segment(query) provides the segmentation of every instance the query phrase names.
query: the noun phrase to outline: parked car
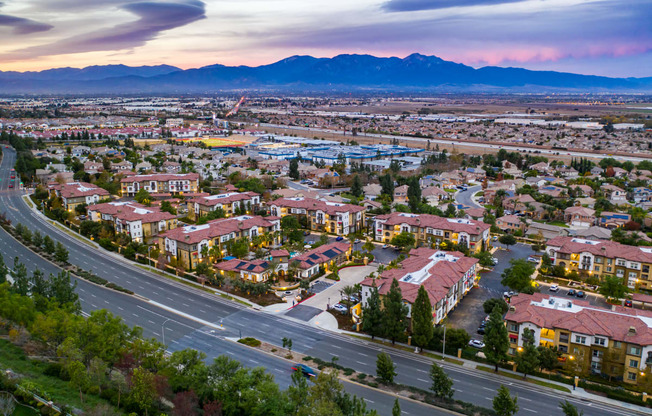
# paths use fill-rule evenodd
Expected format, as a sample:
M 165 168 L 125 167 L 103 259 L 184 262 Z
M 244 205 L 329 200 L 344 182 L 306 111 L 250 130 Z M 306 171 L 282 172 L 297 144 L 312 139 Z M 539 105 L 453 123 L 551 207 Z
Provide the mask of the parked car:
M 576 293 L 576 297 L 580 298 L 584 298 L 585 296 L 585 292 L 583 291 L 577 291 Z
M 390 246 L 388 244 L 384 244 L 382 247 L 382 249 L 386 249 Z
M 576 295 L 576 291 L 574 289 L 570 289 L 567 294 L 569 296 L 574 296 Z
M 559 288 L 558 284 L 552 284 L 549 289 L 549 291 L 556 292 L 560 291 L 559 290 Z
M 336 236 L 336 241 L 342 241 L 344 238 L 345 237 L 339 236 L 337 238 Z
M 496 242 L 497 240 L 498 242 L 498 236 L 493 236 L 492 239 L 492 241 Z
M 624 306 L 627 307 L 631 308 L 633 307 L 632 300 L 628 300 L 630 299 L 624 301 Z
M 356 238 L 354 241 L 354 244 L 358 244 L 362 241 L 361 240 Z
M 339 303 L 336 304 L 331 306 L 331 309 L 337 311 L 341 313 L 346 313 L 348 312 L 348 308 L 346 306 Z
M 484 342 L 483 342 L 479 340 L 470 340 L 468 344 L 468 345 L 472 347 L 481 349 L 485 346 Z
M 309 236 L 310 234 L 310 232 L 308 231 L 304 231 L 303 235 L 305 236 Z
M 482 335 L 486 334 L 485 333 L 485 328 L 484 326 L 477 328 L 477 334 Z
M 539 263 L 539 259 L 533 256 L 528 256 L 527 260 L 528 262 Z
M 315 370 L 304 364 L 296 364 L 291 367 L 296 373 L 296 371 L 300 371 L 305 377 L 309 378 L 314 377 L 317 375 Z
M 492 263 L 494 266 L 498 264 L 498 259 L 496 257 L 492 257 L 491 262 L 492 260 Z

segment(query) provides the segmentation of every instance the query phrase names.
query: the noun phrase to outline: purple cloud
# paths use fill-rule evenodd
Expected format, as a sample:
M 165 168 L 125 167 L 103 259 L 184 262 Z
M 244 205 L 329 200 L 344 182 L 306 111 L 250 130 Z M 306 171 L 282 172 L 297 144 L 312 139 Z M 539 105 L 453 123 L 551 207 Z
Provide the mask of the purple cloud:
M 483 6 L 509 3 L 520 2 L 525 0 L 390 0 L 382 6 L 384 10 L 395 12 L 404 12 L 426 10 L 442 9 L 454 7 Z
M 103 51 L 127 49 L 144 45 L 148 41 L 156 37 L 161 32 L 183 26 L 206 17 L 205 12 L 205 4 L 198 0 L 153 0 L 122 4 L 118 8 L 128 11 L 137 16 L 138 20 L 118 25 L 108 29 L 104 29 L 65 39 L 48 44 L 16 50 L 0 56 L 4 59 L 14 60 L 45 56 L 96 51 Z
M 12 27 L 12 33 L 18 35 L 22 35 L 46 31 L 52 29 L 52 25 L 47 24 L 24 18 L 8 15 L 0 14 L 0 26 Z M 2 7 L 4 3 L 0 2 L 0 7 Z

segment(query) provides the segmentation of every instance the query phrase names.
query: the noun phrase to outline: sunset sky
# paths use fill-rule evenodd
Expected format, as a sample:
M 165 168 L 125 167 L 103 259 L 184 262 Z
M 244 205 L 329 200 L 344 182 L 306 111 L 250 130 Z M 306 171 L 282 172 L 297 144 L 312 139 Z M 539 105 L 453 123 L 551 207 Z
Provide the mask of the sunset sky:
M 414 52 L 431 55 L 477 67 L 488 65 L 513 66 L 612 76 L 652 76 L 652 0 L 305 0 L 161 0 L 139 1 L 109 0 L 0 0 L 0 70 L 25 71 L 67 66 L 76 67 L 111 64 L 142 65 L 168 64 L 186 69 L 218 63 L 228 65 L 255 65 L 266 64 L 293 55 L 332 56 L 345 53 L 364 53 L 379 56 L 406 56 Z

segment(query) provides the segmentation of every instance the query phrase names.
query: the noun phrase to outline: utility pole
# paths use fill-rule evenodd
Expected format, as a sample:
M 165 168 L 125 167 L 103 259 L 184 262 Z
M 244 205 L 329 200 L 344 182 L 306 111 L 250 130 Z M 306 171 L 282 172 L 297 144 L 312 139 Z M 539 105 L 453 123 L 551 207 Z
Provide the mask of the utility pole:
M 170 320 L 172 320 L 172 318 L 167 318 L 162 324 L 162 341 L 165 349 L 166 344 L 165 343 L 165 324 Z

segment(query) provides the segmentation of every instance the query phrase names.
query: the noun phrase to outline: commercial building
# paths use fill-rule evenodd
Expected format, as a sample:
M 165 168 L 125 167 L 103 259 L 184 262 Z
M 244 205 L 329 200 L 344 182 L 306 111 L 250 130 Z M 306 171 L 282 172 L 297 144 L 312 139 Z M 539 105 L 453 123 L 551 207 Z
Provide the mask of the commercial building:
M 101 200 L 111 197 L 108 191 L 95 185 L 84 182 L 69 182 L 71 183 L 55 184 L 49 185 L 50 192 L 61 199 L 63 207 L 69 212 L 73 212 L 77 206 L 83 204 L 90 205 L 98 203 Z
M 559 350 L 578 375 L 598 374 L 633 384 L 641 382 L 647 377 L 652 377 L 650 371 L 652 364 L 652 312 L 615 306 L 612 310 L 589 305 L 587 301 L 562 298 L 546 294 L 536 293 L 532 295 L 521 294 L 511 298 L 510 307 L 505 317 L 510 343 L 509 353 L 514 356 L 523 345 L 523 333 L 526 328 L 534 331 L 535 345 L 555 347 Z
M 546 251 L 554 264 L 564 267 L 569 271 L 576 271 L 590 275 L 596 276 L 601 279 L 608 275 L 624 278 L 628 287 L 633 288 L 637 287 L 648 290 L 652 289 L 652 281 L 650 270 L 652 263 L 652 247 L 639 247 L 626 245 L 606 240 L 592 240 L 569 237 L 557 237 L 548 241 Z
M 433 324 L 438 324 L 453 310 L 473 286 L 477 278 L 477 259 L 468 257 L 459 252 L 449 252 L 425 248 L 410 250 L 410 257 L 400 263 L 398 268 L 387 270 L 382 273 L 378 279 L 367 278 L 362 283 L 362 301 L 365 306 L 375 283 L 381 297 L 387 295 L 393 280 L 397 280 L 402 292 L 403 299 L 409 308 L 408 316 L 410 316 L 412 305 L 416 299 L 419 289 L 422 285 L 428 294 L 432 308 Z
M 170 230 L 160 235 L 159 242 L 160 251 L 167 256 L 168 261 L 175 260 L 187 268 L 194 269 L 197 263 L 206 257 L 221 258 L 226 254 L 226 244 L 231 240 L 242 238 L 252 239 L 257 236 L 267 235 L 271 238 L 266 244 L 274 245 L 278 243 L 278 231 L 280 231 L 280 217 L 266 217 L 242 215 L 235 217 L 213 220 L 203 225 L 190 225 Z
M 185 174 L 159 174 L 137 175 L 126 177 L 121 179 L 121 196 L 134 196 L 139 190 L 143 189 L 152 194 L 168 193 L 173 194 L 179 194 L 193 192 L 197 192 L 199 185 L 199 175 L 195 173 L 189 173 Z
M 119 202 L 112 202 L 94 205 L 88 208 L 88 213 L 90 221 L 104 221 L 112 224 L 116 233 L 124 233 L 130 236 L 133 241 L 139 242 L 148 241 L 149 239 L 169 230 L 176 229 L 178 222 L 176 216 L 167 212 L 161 211 L 155 207 L 147 207 L 135 202 L 123 201 Z
M 297 216 L 300 222 L 303 222 L 305 227 L 313 231 L 326 232 L 338 235 L 347 235 L 362 230 L 365 222 L 365 207 L 349 204 L 339 203 L 310 198 L 280 198 L 268 203 L 270 209 L 271 215 L 282 217 L 289 215 Z
M 251 214 L 259 208 L 260 204 L 260 194 L 252 192 L 246 192 L 242 193 L 236 192 L 230 192 L 222 194 L 198 197 L 189 201 L 188 206 L 188 215 L 191 219 L 195 220 L 209 213 L 218 209 L 223 209 L 227 217 L 234 214 L 239 210 L 245 214 Z
M 478 220 L 455 218 L 445 218 L 428 214 L 394 213 L 375 216 L 374 234 L 375 240 L 387 243 L 391 242 L 393 237 L 403 232 L 412 233 L 415 237 L 417 246 L 440 244 L 445 241 L 468 247 L 471 252 L 478 252 L 489 247 L 490 225 Z

